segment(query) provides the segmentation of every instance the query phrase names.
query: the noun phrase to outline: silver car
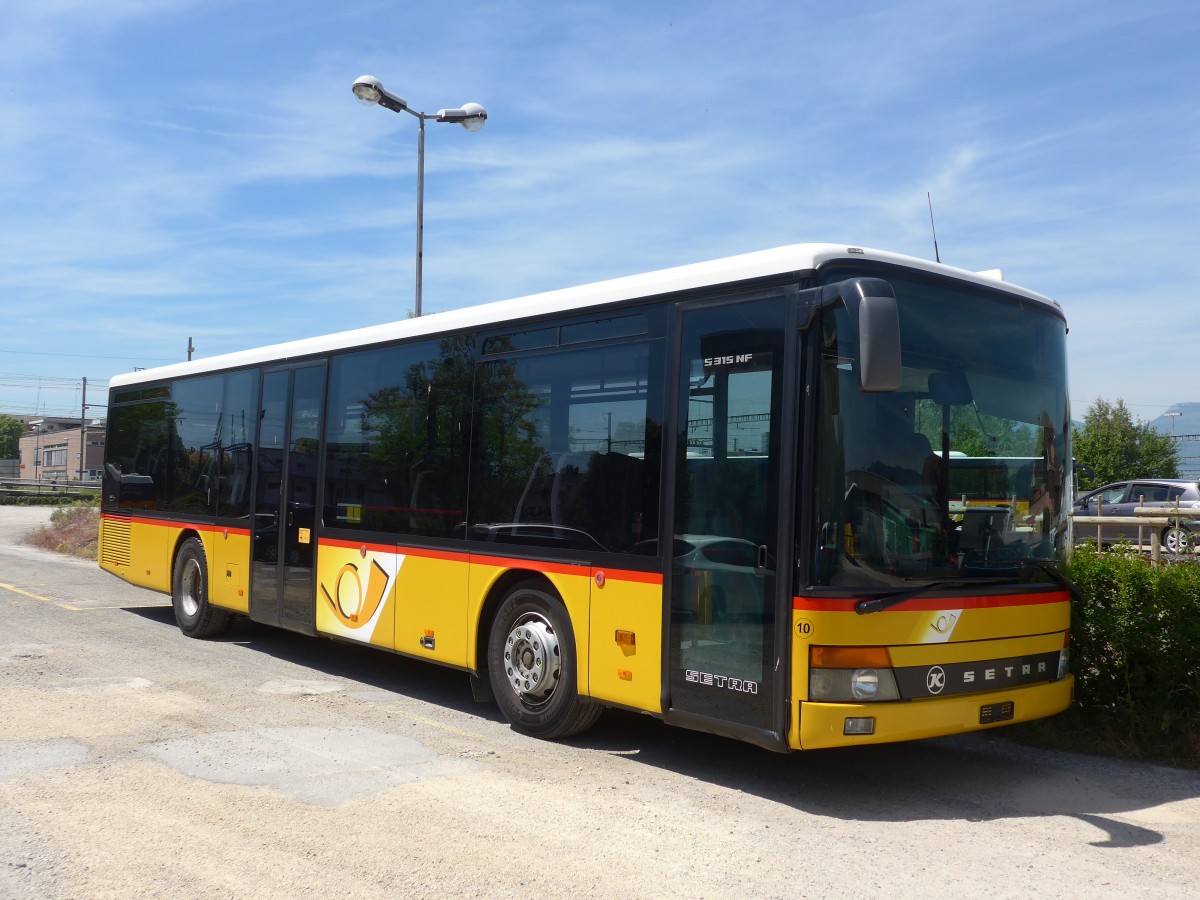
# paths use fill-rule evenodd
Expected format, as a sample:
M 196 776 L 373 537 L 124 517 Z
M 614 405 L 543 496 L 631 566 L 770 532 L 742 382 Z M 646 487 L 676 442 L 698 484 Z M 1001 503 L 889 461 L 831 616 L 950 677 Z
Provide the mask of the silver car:
M 1133 517 L 1138 506 L 1172 509 L 1177 505 L 1181 511 L 1200 512 L 1200 486 L 1194 481 L 1166 479 L 1139 479 L 1108 484 L 1077 497 L 1073 507 L 1073 516 Z M 1179 525 L 1159 526 L 1163 549 L 1170 553 L 1181 553 L 1200 543 L 1200 520 L 1182 519 Z M 1123 525 L 1101 525 L 1098 530 L 1101 544 L 1121 542 L 1137 544 L 1140 536 L 1144 542 L 1149 543 L 1151 526 Z M 1097 540 L 1098 525 L 1076 524 L 1075 537 L 1077 541 Z

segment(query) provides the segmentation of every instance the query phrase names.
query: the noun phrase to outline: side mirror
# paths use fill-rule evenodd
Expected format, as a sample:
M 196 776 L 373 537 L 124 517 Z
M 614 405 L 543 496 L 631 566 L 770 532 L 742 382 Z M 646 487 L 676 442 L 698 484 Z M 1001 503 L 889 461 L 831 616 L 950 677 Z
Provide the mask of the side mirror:
M 822 290 L 821 305 L 827 307 L 842 303 L 850 314 L 851 320 L 857 322 L 860 388 L 866 392 L 893 392 L 899 390 L 901 383 L 901 345 L 898 312 L 895 295 L 891 285 L 881 279 L 861 277 L 827 286 Z

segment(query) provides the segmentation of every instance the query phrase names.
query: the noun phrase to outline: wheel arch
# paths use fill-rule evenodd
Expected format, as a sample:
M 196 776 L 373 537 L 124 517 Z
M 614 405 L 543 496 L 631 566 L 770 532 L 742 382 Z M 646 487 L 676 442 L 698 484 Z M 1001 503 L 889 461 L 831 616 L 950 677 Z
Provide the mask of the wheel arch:
M 562 603 L 562 593 L 544 573 L 535 570 L 515 568 L 506 570 L 497 577 L 488 588 L 478 617 L 474 640 L 475 658 L 475 674 L 485 677 L 487 669 L 487 648 L 497 611 L 505 598 L 518 585 L 527 583 L 556 596 Z
M 180 551 L 186 541 L 195 538 L 200 544 L 204 551 L 206 566 L 210 555 L 209 550 L 200 532 L 194 528 L 182 528 L 176 538 L 171 551 L 169 563 L 170 579 L 170 584 L 174 585 L 175 570 L 178 562 Z M 211 573 L 205 572 L 206 576 Z

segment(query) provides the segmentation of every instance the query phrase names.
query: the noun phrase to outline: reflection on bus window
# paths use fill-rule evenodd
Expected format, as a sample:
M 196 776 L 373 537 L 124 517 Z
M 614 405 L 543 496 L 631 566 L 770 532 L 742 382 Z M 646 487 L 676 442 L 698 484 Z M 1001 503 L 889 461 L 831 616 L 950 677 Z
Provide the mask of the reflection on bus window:
M 1052 560 L 1066 551 L 1068 469 L 1063 464 L 1069 421 L 1067 399 L 1061 387 L 1065 378 L 1064 326 L 1060 319 L 1035 313 L 1017 303 L 977 302 L 945 291 L 936 281 L 892 279 L 902 304 L 903 376 L 901 391 L 869 394 L 859 389 L 853 327 L 846 310 L 829 310 L 822 321 L 817 454 L 819 486 L 816 564 L 818 584 L 886 587 L 921 579 L 933 580 L 1004 575 L 1035 581 L 1048 577 L 1036 560 Z

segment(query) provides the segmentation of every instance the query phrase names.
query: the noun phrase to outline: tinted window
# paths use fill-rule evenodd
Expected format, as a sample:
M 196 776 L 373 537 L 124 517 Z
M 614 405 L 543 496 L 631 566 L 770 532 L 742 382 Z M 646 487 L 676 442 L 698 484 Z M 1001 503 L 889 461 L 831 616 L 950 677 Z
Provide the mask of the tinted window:
M 258 374 L 256 370 L 226 375 L 221 412 L 214 441 L 217 455 L 218 484 L 217 489 L 217 516 L 242 517 L 249 514 L 249 485 L 252 468 L 252 449 L 255 437 L 258 401 Z
M 477 368 L 475 388 L 478 412 L 470 516 L 472 538 L 589 550 L 632 551 L 634 543 L 656 537 L 661 433 L 662 373 L 648 342 L 486 361 Z
M 554 346 L 557 342 L 558 334 L 558 328 L 547 328 L 520 332 L 514 332 L 486 338 L 483 343 L 483 355 L 493 355 Z
M 416 535 L 450 537 L 464 520 L 466 504 L 466 414 L 471 399 L 471 339 L 449 338 L 438 341 L 364 351 L 335 358 L 331 367 L 326 457 L 325 524 L 337 527 Z
M 104 488 L 104 507 L 131 510 L 147 510 L 159 508 L 166 485 L 168 446 L 168 404 L 164 402 L 152 402 L 123 406 L 112 406 L 109 410 L 106 438 Z
M 204 514 L 216 504 L 214 494 L 218 443 L 216 439 L 224 385 L 222 375 L 177 382 L 172 389 L 172 402 L 169 408 L 170 424 L 173 430 L 169 447 L 169 477 L 162 508 L 173 511 Z
M 162 387 L 119 395 L 164 398 L 124 405 L 115 404 L 110 410 L 106 455 L 105 505 L 126 509 L 158 509 L 189 514 L 241 516 L 247 512 L 250 443 L 257 418 L 257 373 L 252 371 L 184 380 Z
M 1168 489 L 1167 485 L 1140 483 L 1134 485 L 1130 497 L 1133 502 L 1157 503 L 1166 501 L 1168 497 Z
M 1069 439 L 1071 427 L 1066 384 L 1065 324 L 1053 309 L 992 290 L 897 269 L 867 267 L 861 270 L 822 270 L 823 282 L 869 273 L 886 279 L 896 293 L 902 342 L 902 390 L 870 393 L 861 389 L 856 325 L 843 307 L 822 310 L 819 331 L 810 332 L 821 353 L 815 379 L 818 407 L 813 438 L 818 490 L 815 521 L 807 497 L 798 498 L 798 529 L 809 528 L 815 540 L 817 584 L 875 589 L 902 583 L 896 580 L 991 577 L 996 563 L 1014 553 L 1048 559 L 1066 555 L 1070 490 Z M 964 481 L 954 471 L 955 459 L 980 461 Z M 1046 571 L 1022 566 L 1019 576 L 1042 578 Z
M 644 313 L 563 326 L 561 330 L 561 340 L 563 344 L 605 340 L 644 334 L 649 330 L 648 318 Z

